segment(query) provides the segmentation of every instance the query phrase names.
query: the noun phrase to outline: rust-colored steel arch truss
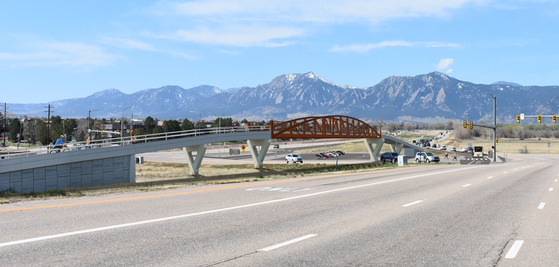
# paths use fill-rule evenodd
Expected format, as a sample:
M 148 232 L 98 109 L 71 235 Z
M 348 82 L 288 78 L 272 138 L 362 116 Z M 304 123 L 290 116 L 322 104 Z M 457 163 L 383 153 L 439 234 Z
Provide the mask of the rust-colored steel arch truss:
M 312 138 L 316 139 L 323 138 L 381 138 L 381 132 L 364 122 L 358 119 L 352 117 L 340 115 L 332 115 L 326 116 L 305 117 L 283 122 L 271 121 L 269 122 L 271 133 L 273 139 L 306 138 Z

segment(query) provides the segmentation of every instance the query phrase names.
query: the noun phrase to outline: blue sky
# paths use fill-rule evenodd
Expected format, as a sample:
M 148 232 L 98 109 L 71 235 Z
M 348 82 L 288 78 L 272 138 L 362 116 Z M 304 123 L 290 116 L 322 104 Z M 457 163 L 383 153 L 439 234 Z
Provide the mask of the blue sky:
M 3 1 L 0 15 L 0 102 L 17 103 L 39 103 L 68 98 L 84 97 L 105 89 L 114 88 L 126 93 L 169 85 L 191 88 L 202 84 L 213 85 L 222 89 L 263 84 L 282 74 L 312 72 L 334 83 L 363 87 L 369 87 L 392 75 L 411 76 L 439 71 L 462 80 L 487 84 L 499 81 L 508 81 L 526 85 L 559 85 L 559 1 L 543 0 L 403 0 L 397 1 L 375 0 L 276 0 L 127 1 L 100 0 L 94 1 L 29 0 L 25 1 Z

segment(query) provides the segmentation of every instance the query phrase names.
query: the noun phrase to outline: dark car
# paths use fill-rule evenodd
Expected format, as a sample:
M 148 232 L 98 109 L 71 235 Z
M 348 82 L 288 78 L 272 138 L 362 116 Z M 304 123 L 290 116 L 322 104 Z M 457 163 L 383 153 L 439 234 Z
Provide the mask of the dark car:
M 395 163 L 397 162 L 398 153 L 394 152 L 386 152 L 381 155 L 380 160 L 381 161 L 384 163 L 388 162 Z
M 319 153 L 315 155 L 318 159 L 323 159 L 330 158 L 330 156 L 324 153 Z

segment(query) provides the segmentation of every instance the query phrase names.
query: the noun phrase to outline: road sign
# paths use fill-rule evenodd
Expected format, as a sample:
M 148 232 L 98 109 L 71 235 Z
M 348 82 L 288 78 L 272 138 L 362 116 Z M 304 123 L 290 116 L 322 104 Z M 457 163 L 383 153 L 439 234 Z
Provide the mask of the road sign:
M 242 145 L 241 148 L 243 150 L 245 150 L 246 146 L 244 145 Z
M 522 113 L 520 115 L 520 119 L 523 120 L 524 120 L 525 115 Z

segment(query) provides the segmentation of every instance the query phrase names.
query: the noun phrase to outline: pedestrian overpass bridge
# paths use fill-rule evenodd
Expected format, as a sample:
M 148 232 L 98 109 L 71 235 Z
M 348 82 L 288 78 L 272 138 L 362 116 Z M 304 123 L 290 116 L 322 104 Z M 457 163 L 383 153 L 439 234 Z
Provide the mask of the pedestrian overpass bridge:
M 383 144 L 390 145 L 391 150 L 401 154 L 403 149 L 410 156 L 423 149 L 390 136 L 382 136 L 381 132 L 362 121 L 351 117 L 338 115 L 334 116 L 308 117 L 282 122 L 271 121 L 265 126 L 225 127 L 201 129 L 106 139 L 71 144 L 60 153 L 53 153 L 52 147 L 48 146 L 14 151 L 0 155 L 0 191 L 33 192 L 121 183 L 135 182 L 135 154 L 181 148 L 185 152 L 191 175 L 197 175 L 208 145 L 214 143 L 237 141 L 245 141 L 253 158 L 255 168 L 262 168 L 266 154 L 273 139 L 319 139 L 324 138 L 335 139 L 340 138 L 363 139 L 371 161 L 378 161 L 378 157 Z

